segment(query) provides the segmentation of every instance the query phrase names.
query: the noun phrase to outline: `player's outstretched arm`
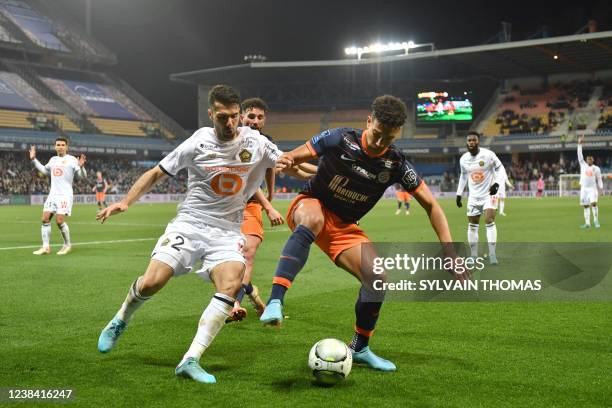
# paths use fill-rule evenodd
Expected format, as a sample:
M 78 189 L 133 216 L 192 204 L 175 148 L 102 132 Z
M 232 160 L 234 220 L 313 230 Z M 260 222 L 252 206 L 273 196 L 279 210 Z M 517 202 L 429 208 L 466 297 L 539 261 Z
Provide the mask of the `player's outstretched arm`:
M 414 197 L 425 210 L 429 216 L 430 222 L 438 238 L 441 243 L 452 243 L 452 238 L 446 217 L 440 205 L 431 192 L 426 184 L 423 183 L 413 194 Z
M 166 177 L 166 173 L 164 173 L 158 165 L 143 174 L 134 184 L 130 189 L 124 199 L 117 203 L 115 203 L 102 210 L 96 215 L 96 219 L 103 223 L 106 219 L 115 214 L 127 211 L 128 207 L 135 202 L 146 193 L 151 190 L 156 183 Z
M 428 214 L 431 224 L 442 245 L 445 255 L 453 258 L 457 258 L 452 242 L 452 238 L 446 217 L 441 207 L 425 183 L 424 183 L 412 194 Z M 456 279 L 463 280 L 470 279 L 470 275 L 468 271 L 460 273 L 453 270 L 452 272 Z
M 46 167 L 44 166 L 37 160 L 36 155 L 36 149 L 34 145 L 32 145 L 29 151 L 30 160 L 32 161 L 36 168 L 39 172 L 45 175 L 48 175 L 49 173 Z
M 584 139 L 584 134 L 582 135 L 580 135 L 577 140 L 577 153 L 578 161 L 581 166 L 584 165 L 586 165 L 586 163 L 584 159 L 582 150 L 582 146 Z
M 265 181 L 268 193 L 267 197 L 266 197 L 268 201 L 272 201 L 274 197 L 275 185 L 275 174 L 274 169 L 270 168 L 266 169 L 265 177 Z
M 87 177 L 87 173 L 85 168 L 84 167 L 84 166 L 86 162 L 86 156 L 83 154 L 81 154 L 78 159 L 78 165 L 79 167 L 77 171 L 77 175 L 82 178 L 86 178 Z
M 281 214 L 274 208 L 266 197 L 261 189 L 258 189 L 254 195 L 255 199 L 260 202 L 262 206 L 265 211 L 268 218 L 270 220 L 271 226 L 275 226 L 284 224 L 284 220 Z

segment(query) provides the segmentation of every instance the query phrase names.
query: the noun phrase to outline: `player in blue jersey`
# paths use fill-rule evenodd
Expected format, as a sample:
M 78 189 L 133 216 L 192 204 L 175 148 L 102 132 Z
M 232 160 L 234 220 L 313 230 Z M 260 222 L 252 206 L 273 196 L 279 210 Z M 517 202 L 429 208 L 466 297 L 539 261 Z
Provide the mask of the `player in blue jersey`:
M 427 212 L 432 226 L 441 242 L 449 244 L 452 240 L 444 212 L 427 187 L 401 152 L 391 143 L 400 136 L 407 117 L 405 104 L 395 96 L 383 95 L 374 100 L 365 130 L 345 128 L 327 130 L 312 138 L 309 142 L 282 156 L 277 165 L 277 170 L 320 157 L 317 174 L 308 182 L 303 192 L 294 199 L 290 206 L 286 220 L 293 232 L 282 251 L 274 277 L 271 297 L 260 320 L 266 324 L 278 325 L 283 321 L 282 306 L 285 293 L 307 260 L 311 244 L 316 243 L 336 265 L 346 270 L 363 283 L 355 307 L 356 318 L 355 333 L 349 345 L 353 353 L 354 361 L 382 371 L 393 371 L 397 368 L 393 363 L 377 356 L 368 348 L 368 341 L 374 330 L 382 303 L 382 299 L 368 299 L 367 276 L 371 271 L 361 266 L 362 254 L 366 260 L 376 255 L 368 244 L 370 240 L 356 223 L 378 202 L 388 186 L 398 182 L 412 195 Z

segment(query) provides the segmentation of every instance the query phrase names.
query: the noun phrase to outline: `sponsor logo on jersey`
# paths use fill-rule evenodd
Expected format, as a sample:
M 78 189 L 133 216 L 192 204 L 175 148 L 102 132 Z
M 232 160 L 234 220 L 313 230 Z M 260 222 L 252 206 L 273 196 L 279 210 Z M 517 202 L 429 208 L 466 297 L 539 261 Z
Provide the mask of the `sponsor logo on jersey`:
M 359 175 L 371 180 L 377 179 L 376 178 L 376 176 L 363 168 L 356 164 L 353 164 L 351 168 L 352 168 L 353 171 Z
M 334 196 L 339 199 L 343 201 L 353 202 L 367 202 L 368 196 L 364 194 L 350 190 L 345 188 L 349 181 L 348 177 L 337 175 L 336 174 L 328 185 L 330 190 L 334 192 Z
M 377 178 L 379 183 L 386 183 L 389 181 L 390 177 L 390 172 L 386 171 L 383 171 L 379 173 Z
M 169 237 L 168 239 L 167 237 L 160 245 L 160 246 L 164 246 L 168 245 L 168 244 L 170 241 Z
M 54 167 L 52 172 L 53 176 L 58 177 L 60 177 L 64 175 L 64 172 L 62 168 L 60 167 Z
M 230 166 L 202 166 L 203 171 L 216 172 L 241 173 L 246 173 L 249 171 L 249 167 Z
M 350 157 L 343 153 L 344 154 L 341 154 L 340 158 L 345 161 L 355 162 L 357 160 Z
M 241 161 L 241 162 L 246 163 L 250 162 L 250 161 L 252 157 L 252 153 L 249 151 L 245 149 L 244 149 L 239 153 L 239 157 Z

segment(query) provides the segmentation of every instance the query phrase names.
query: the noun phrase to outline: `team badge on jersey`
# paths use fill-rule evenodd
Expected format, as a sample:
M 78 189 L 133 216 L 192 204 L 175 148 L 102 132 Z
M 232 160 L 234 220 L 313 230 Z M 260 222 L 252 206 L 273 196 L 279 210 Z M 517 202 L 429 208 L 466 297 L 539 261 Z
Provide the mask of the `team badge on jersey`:
M 379 173 L 377 178 L 379 183 L 386 183 L 389 181 L 390 177 L 390 172 L 386 171 L 383 171 Z
M 168 239 L 167 237 L 160 245 L 160 246 L 164 246 L 168 245 L 168 244 L 170 241 L 169 237 Z
M 245 149 L 244 149 L 239 153 L 239 157 L 242 163 L 249 163 L 252 157 L 252 153 Z
M 480 162 L 479 160 L 479 166 L 483 167 L 485 163 L 482 159 Z
M 385 168 L 392 169 L 393 167 L 393 161 L 385 159 L 381 159 L 381 161 L 385 167 Z

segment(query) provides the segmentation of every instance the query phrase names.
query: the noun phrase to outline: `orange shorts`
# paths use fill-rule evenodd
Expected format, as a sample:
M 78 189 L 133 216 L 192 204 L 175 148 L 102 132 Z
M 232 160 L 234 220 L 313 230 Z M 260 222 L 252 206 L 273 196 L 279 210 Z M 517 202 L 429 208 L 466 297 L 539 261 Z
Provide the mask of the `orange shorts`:
M 248 202 L 244 211 L 244 217 L 243 222 L 241 226 L 241 232 L 245 235 L 251 235 L 255 236 L 259 238 L 263 241 L 264 235 L 262 213 L 262 207 L 260 203 L 254 202 Z
M 324 225 L 322 230 L 315 240 L 315 244 L 325 253 L 329 256 L 331 260 L 335 263 L 337 257 L 344 251 L 363 243 L 369 243 L 370 241 L 363 231 L 354 223 L 347 223 L 343 221 L 335 214 L 331 211 L 325 208 L 319 200 L 306 195 L 300 194 L 291 202 L 287 215 L 287 223 L 292 232 L 296 226 L 293 219 L 293 213 L 297 207 L 299 202 L 303 200 L 311 200 L 315 202 L 320 206 L 324 216 Z
M 105 193 L 103 192 L 96 192 L 96 201 L 101 202 L 105 201 Z
M 398 201 L 407 202 L 408 200 L 409 202 L 412 197 L 409 192 L 403 191 L 396 191 L 396 197 Z

